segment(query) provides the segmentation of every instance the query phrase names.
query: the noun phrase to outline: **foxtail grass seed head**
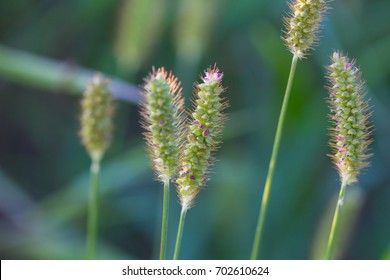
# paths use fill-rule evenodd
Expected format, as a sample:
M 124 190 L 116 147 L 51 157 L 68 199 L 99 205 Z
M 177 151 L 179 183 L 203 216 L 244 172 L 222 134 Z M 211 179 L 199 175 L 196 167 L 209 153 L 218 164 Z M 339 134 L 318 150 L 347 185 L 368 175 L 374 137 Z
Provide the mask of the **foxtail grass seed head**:
M 172 73 L 168 73 L 163 67 L 155 70 L 145 79 L 144 90 L 144 101 L 142 105 L 142 125 L 146 131 L 144 134 L 147 143 L 149 154 L 153 163 L 153 167 L 157 175 L 158 179 L 164 183 L 173 178 L 178 171 L 179 151 L 182 145 L 183 105 L 183 100 L 181 96 L 181 89 L 180 84 L 177 79 Z
M 100 160 L 103 155 L 111 143 L 113 126 L 112 123 L 112 119 L 114 112 L 114 106 L 111 94 L 108 87 L 109 87 L 110 81 L 106 79 L 100 74 L 96 74 L 88 83 L 81 103 L 81 115 L 80 119 L 81 125 L 80 135 L 83 143 L 91 157 L 96 160 Z
M 285 18 L 285 32 L 284 40 L 293 55 L 295 55 L 299 58 L 305 57 L 310 49 L 315 45 L 317 41 L 318 33 L 323 15 L 326 10 L 326 0 L 296 0 L 289 5 L 291 10 L 289 17 Z
M 205 75 L 202 78 L 203 82 L 195 86 L 195 92 L 194 109 L 191 115 L 191 119 L 187 129 L 187 140 L 181 160 L 180 172 L 179 177 L 176 182 L 178 192 L 181 202 L 183 208 L 188 208 L 192 206 L 197 195 L 201 188 L 206 184 L 208 169 L 213 159 L 213 154 L 216 149 L 219 142 L 218 140 L 222 132 L 225 117 L 222 111 L 227 105 L 221 94 L 225 91 L 221 84 L 223 75 L 215 65 L 214 68 L 210 68 L 205 71 Z
M 370 129 L 368 125 L 368 119 L 370 115 L 367 103 L 364 99 L 363 83 L 360 79 L 361 75 L 359 69 L 355 66 L 355 62 L 336 50 L 331 57 L 331 64 L 328 68 L 329 74 L 328 78 L 330 83 L 329 90 L 330 93 L 329 100 L 331 116 L 334 126 L 331 130 L 332 138 L 330 144 L 333 148 L 333 152 L 332 157 L 340 175 L 342 181 L 348 184 L 356 181 L 361 169 L 367 166 L 367 160 L 370 155 L 366 153 L 371 142 L 370 137 Z

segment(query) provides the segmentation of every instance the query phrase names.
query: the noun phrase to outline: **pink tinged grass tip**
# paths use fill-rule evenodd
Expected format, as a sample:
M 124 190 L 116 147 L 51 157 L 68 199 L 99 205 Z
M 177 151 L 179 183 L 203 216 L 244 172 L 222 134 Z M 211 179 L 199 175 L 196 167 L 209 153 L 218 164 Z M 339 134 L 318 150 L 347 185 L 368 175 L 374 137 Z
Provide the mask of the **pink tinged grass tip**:
M 223 112 L 227 105 L 222 94 L 225 89 L 221 86 L 223 75 L 216 66 L 206 70 L 202 79 L 203 83 L 196 85 L 192 112 L 190 113 L 191 119 L 188 123 L 186 134 L 187 140 L 183 148 L 183 155 L 180 161 L 180 175 L 176 182 L 178 194 L 183 208 L 188 208 L 192 206 L 197 195 L 202 187 L 206 184 L 210 166 L 213 162 L 214 154 L 217 148 L 219 138 L 222 132 L 225 118 Z
M 363 83 L 360 78 L 361 74 L 358 68 L 354 67 L 355 62 L 339 51 L 335 51 L 331 57 L 331 63 L 328 67 L 329 91 L 329 101 L 331 113 L 331 119 L 335 127 L 331 129 L 332 135 L 330 144 L 334 151 L 331 156 L 333 159 L 342 181 L 346 182 L 347 184 L 355 182 L 362 169 L 368 165 L 367 159 L 371 156 L 367 153 L 369 144 L 373 141 L 370 138 L 370 128 L 368 124 L 368 119 L 371 114 L 368 110 L 368 105 L 364 98 L 364 94 Z
M 210 68 L 205 71 L 205 75 L 202 78 L 203 82 L 206 84 L 212 84 L 219 83 L 222 79 L 223 77 L 223 73 L 219 72 L 219 70 L 215 65 L 213 69 Z

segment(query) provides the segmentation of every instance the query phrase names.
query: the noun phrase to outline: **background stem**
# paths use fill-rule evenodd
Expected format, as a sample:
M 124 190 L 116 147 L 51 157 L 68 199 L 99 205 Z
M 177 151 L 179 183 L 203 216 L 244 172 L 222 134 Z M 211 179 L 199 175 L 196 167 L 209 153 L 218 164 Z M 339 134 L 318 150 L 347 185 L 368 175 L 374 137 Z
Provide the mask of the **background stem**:
M 27 52 L 7 47 L 0 44 L 0 76 L 16 83 L 52 91 L 58 91 L 58 90 L 72 94 L 80 94 L 84 91 L 88 81 L 94 76 L 97 70 L 83 68 L 71 61 L 59 61 L 40 56 Z M 139 88 L 120 79 L 111 77 L 110 91 L 116 99 L 122 100 L 132 103 L 139 103 L 141 99 L 140 90 Z M 110 77 L 110 75 L 104 74 L 104 76 Z
M 264 223 L 268 206 L 269 196 L 271 187 L 277 158 L 281 139 L 284 122 L 288 105 L 289 98 L 294 77 L 298 57 L 295 54 L 292 59 L 292 61 L 288 81 L 281 110 L 279 117 L 278 123 L 273 146 L 271 157 L 269 164 L 268 172 L 263 194 L 261 204 L 257 226 L 254 240 L 252 250 L 251 259 L 254 260 L 258 258 L 260 249 Z
M 180 218 L 177 235 L 173 259 L 178 261 L 180 249 L 182 237 L 185 220 L 186 215 L 187 211 L 187 207 L 184 207 L 183 205 L 181 212 Z
M 343 180 L 341 186 L 339 194 L 339 196 L 334 215 L 331 229 L 329 237 L 326 255 L 326 259 L 332 259 L 332 256 L 334 244 L 334 239 L 339 223 L 341 211 L 344 204 L 344 200 L 345 192 L 347 184 L 346 181 L 348 180 Z
M 98 226 L 98 215 L 99 193 L 99 184 L 100 162 L 100 158 L 92 157 L 91 172 L 90 190 L 89 197 L 88 211 L 87 232 L 87 241 L 86 258 L 91 260 L 96 258 L 96 250 Z
M 168 226 L 169 206 L 169 198 L 170 192 L 169 194 L 170 186 L 170 181 L 169 179 L 164 183 L 163 204 L 162 220 L 161 235 L 160 256 L 160 260 L 162 260 L 166 259 L 166 254 L 167 236 Z

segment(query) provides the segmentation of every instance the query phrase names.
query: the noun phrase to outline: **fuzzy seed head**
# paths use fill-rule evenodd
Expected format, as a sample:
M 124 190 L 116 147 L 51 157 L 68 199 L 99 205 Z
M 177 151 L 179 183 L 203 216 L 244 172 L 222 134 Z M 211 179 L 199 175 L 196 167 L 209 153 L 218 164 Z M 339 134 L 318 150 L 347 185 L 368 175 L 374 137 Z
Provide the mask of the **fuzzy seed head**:
M 354 66 L 355 62 L 351 60 L 340 52 L 335 51 L 331 58 L 331 64 L 328 68 L 329 74 L 328 78 L 330 83 L 329 90 L 330 94 L 329 99 L 331 114 L 331 118 L 334 126 L 331 130 L 332 138 L 330 144 L 333 149 L 333 154 L 331 155 L 340 175 L 341 179 L 348 184 L 356 181 L 361 169 L 367 166 L 367 160 L 370 155 L 366 153 L 371 142 L 370 138 L 370 129 L 368 125 L 368 119 L 369 115 L 367 102 L 364 100 L 363 83 L 360 79 L 360 72 L 358 68 Z
M 285 18 L 285 27 L 286 29 L 284 39 L 285 42 L 292 54 L 297 56 L 299 58 L 305 57 L 309 50 L 316 44 L 318 33 L 323 15 L 326 10 L 326 0 L 296 0 L 289 5 L 291 10 L 289 17 Z
M 163 67 L 156 70 L 154 68 L 152 72 L 145 80 L 144 89 L 144 101 L 142 105 L 142 126 L 146 131 L 144 134 L 147 144 L 149 154 L 151 158 L 153 167 L 159 180 L 164 183 L 173 178 L 178 170 L 178 165 L 179 151 L 182 144 L 183 104 L 183 100 L 181 96 L 181 88 L 179 83 L 172 73 L 168 73 Z
M 192 206 L 197 195 L 201 188 L 205 186 L 207 179 L 208 170 L 213 160 L 213 155 L 219 143 L 218 140 L 222 132 L 225 117 L 222 111 L 228 105 L 220 95 L 225 91 L 221 84 L 223 75 L 215 65 L 214 68 L 210 68 L 205 71 L 205 75 L 201 77 L 203 82 L 195 86 L 195 93 L 194 108 L 191 114 L 191 118 L 186 131 L 187 137 L 187 141 L 183 151 L 181 162 L 179 177 L 176 182 L 179 196 L 183 207 L 188 208 Z
M 81 104 L 81 112 L 80 121 L 81 125 L 80 134 L 82 142 L 85 147 L 92 158 L 96 159 L 100 159 L 111 144 L 113 126 L 112 124 L 112 120 L 114 112 L 114 106 L 111 94 L 108 87 L 109 87 L 110 81 L 99 74 L 97 74 L 88 82 Z

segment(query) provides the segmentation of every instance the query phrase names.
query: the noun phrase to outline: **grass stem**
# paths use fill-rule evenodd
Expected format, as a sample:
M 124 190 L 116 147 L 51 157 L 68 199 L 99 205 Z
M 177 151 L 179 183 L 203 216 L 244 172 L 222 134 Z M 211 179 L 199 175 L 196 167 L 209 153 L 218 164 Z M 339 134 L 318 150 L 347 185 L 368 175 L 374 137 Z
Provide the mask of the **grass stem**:
M 174 253 L 174 257 L 173 258 L 174 260 L 178 260 L 179 256 L 180 249 L 183 232 L 184 224 L 187 211 L 187 207 L 182 207 L 178 229 L 176 241 Z
M 169 198 L 170 192 L 169 194 L 170 186 L 170 182 L 168 178 L 167 180 L 164 184 L 163 203 L 162 222 L 161 231 L 161 235 L 160 256 L 160 260 L 162 260 L 166 259 L 166 251 L 168 226 L 169 206 Z
M 92 157 L 91 172 L 90 190 L 89 197 L 88 211 L 87 232 L 87 240 L 86 259 L 92 260 L 96 258 L 96 249 L 98 230 L 98 215 L 99 193 L 99 184 L 100 162 L 100 157 Z
M 289 98 L 292 86 L 296 67 L 298 59 L 298 55 L 293 55 L 288 81 L 281 110 L 279 117 L 278 123 L 273 146 L 267 177 L 262 198 L 256 231 L 252 249 L 251 257 L 252 261 L 258 258 L 261 247 L 261 240 L 263 232 L 264 223 L 268 206 L 269 197 L 272 184 L 273 177 L 278 154 L 284 123 L 285 118 L 288 105 Z
M 341 186 L 338 200 L 334 215 L 331 229 L 328 241 L 327 249 L 326 254 L 326 259 L 330 260 L 332 258 L 334 243 L 334 239 L 339 223 L 342 208 L 344 203 L 344 199 L 346 187 L 347 185 L 346 180 L 343 180 Z

